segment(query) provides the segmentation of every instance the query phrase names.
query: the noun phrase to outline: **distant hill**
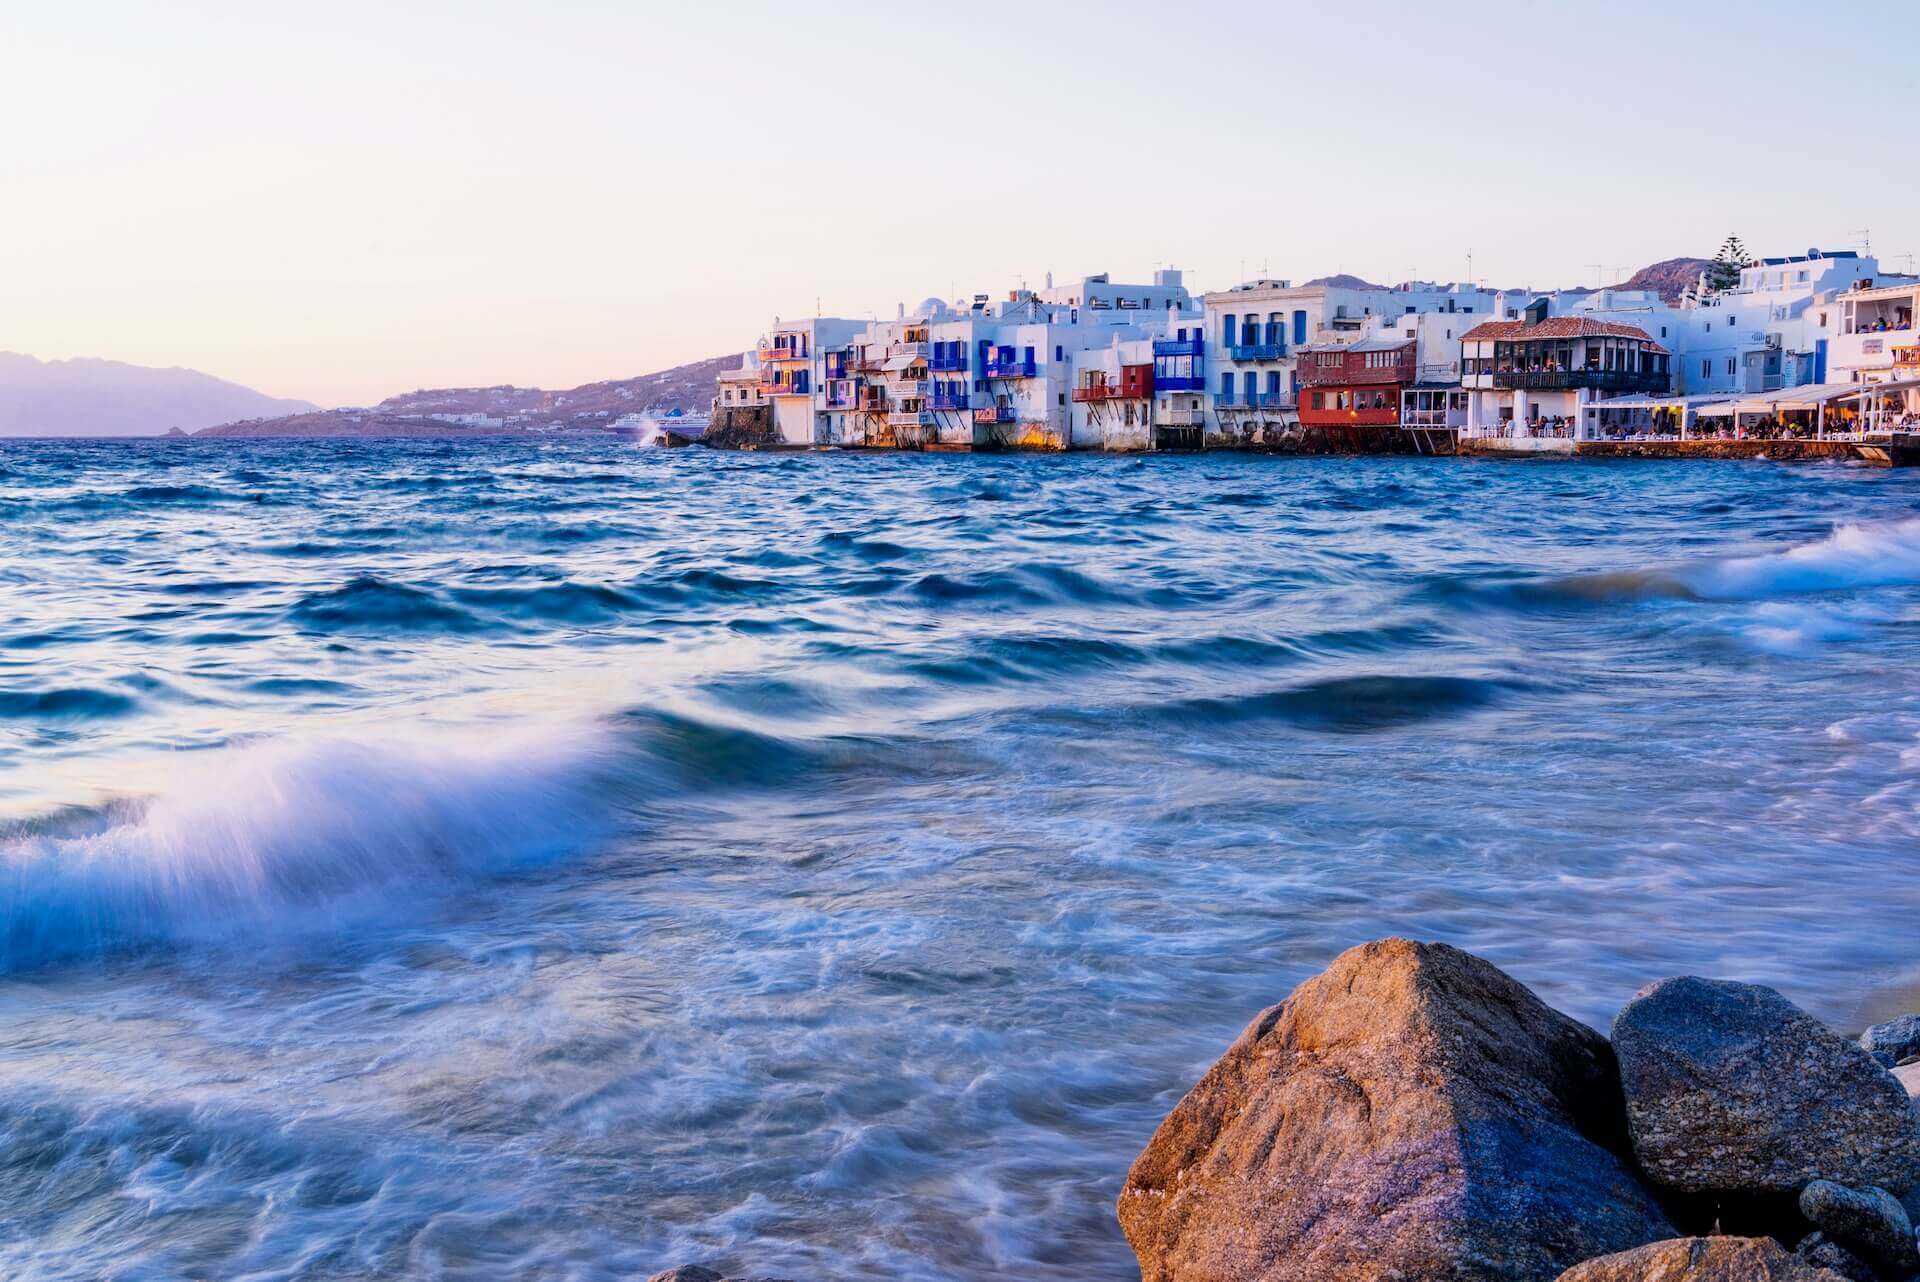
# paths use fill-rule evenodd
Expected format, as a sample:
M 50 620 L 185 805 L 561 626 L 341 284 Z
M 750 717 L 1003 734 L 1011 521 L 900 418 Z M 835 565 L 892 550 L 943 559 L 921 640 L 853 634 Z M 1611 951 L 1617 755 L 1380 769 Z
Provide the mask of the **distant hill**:
M 627 413 L 707 410 L 715 393 L 720 372 L 739 366 L 736 352 L 629 379 L 598 382 L 560 391 L 504 385 L 476 388 L 422 389 L 387 398 L 375 406 L 252 418 L 208 427 L 194 434 L 209 437 L 489 435 L 603 427 Z
M 1639 270 L 1619 287 L 1625 289 L 1643 289 L 1657 291 L 1662 299 L 1670 303 L 1677 301 L 1681 294 L 1697 283 L 1700 273 L 1710 265 L 1710 259 L 1679 257 L 1660 261 Z
M 271 397 L 242 386 L 185 368 L 153 368 L 94 358 L 44 361 L 18 353 L 0 352 L 0 436 L 117 436 L 160 435 L 175 427 L 190 431 L 244 416 L 279 415 L 315 410 L 309 402 Z
M 1389 287 L 1371 283 L 1359 277 L 1346 273 L 1315 278 L 1306 282 L 1307 286 L 1323 286 L 1352 289 L 1384 289 Z
M 1654 290 L 1668 303 L 1676 302 L 1681 294 L 1696 283 L 1700 272 L 1709 265 L 1709 260 L 1689 257 L 1679 257 L 1661 261 L 1642 268 L 1627 279 L 1610 287 L 1625 290 Z M 1343 273 L 1309 280 L 1306 285 L 1358 289 L 1381 289 L 1389 287 L 1374 284 L 1354 275 Z M 1575 294 L 1597 292 L 1590 287 L 1574 286 L 1561 291 Z M 1509 292 L 1528 292 L 1522 289 Z

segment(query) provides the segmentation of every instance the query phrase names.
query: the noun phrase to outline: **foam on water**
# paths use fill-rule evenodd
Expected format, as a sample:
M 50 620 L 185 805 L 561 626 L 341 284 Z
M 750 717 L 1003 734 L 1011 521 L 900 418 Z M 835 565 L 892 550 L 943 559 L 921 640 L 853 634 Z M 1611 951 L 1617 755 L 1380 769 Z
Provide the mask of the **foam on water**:
M 589 784 L 607 749 L 603 730 L 575 726 L 381 734 L 377 739 L 318 737 L 257 741 L 177 758 L 153 795 L 0 839 L 0 972 L 160 943 L 228 939 L 244 934 L 267 946 L 293 935 L 324 934 L 376 916 L 413 911 L 479 878 L 534 864 L 590 843 L 607 830 L 606 798 Z

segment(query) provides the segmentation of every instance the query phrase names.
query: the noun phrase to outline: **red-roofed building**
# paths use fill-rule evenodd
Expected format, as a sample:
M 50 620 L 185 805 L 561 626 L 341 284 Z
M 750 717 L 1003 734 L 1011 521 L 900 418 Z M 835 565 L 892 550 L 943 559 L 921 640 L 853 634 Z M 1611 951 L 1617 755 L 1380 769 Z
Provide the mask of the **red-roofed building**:
M 1578 316 L 1547 316 L 1544 298 L 1528 307 L 1520 319 L 1483 322 L 1461 335 L 1461 387 L 1470 394 L 1465 435 L 1572 439 L 1578 432 L 1584 406 L 1613 396 L 1669 392 L 1672 385 L 1671 353 L 1640 327 Z

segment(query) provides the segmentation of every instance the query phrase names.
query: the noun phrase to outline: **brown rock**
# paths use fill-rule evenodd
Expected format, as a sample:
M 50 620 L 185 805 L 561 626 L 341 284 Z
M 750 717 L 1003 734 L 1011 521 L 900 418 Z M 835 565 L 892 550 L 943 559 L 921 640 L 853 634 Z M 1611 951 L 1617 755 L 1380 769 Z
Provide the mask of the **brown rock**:
M 1117 1210 L 1140 1264 L 1144 1282 L 1370 1282 L 1380 1279 L 1462 1282 L 1546 1278 L 1582 1260 L 1673 1234 L 1659 1209 L 1624 1160 L 1624 1122 L 1610 1047 L 1600 1035 L 1543 1005 L 1530 991 L 1488 963 L 1451 947 L 1392 939 L 1352 949 L 1255 1021 L 1165 1120 L 1129 1173 Z
M 1708 1237 L 1674 1239 L 1587 1261 L 1562 1273 L 1557 1282 L 1848 1282 L 1844 1277 L 1787 1252 L 1780 1244 L 1769 1238 Z

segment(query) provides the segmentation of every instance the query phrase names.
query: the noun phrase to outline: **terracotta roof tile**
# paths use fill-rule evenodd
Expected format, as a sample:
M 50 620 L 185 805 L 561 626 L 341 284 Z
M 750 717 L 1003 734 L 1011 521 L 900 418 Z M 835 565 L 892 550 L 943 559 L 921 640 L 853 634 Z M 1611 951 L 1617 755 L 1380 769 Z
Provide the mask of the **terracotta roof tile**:
M 1540 339 L 1565 339 L 1589 337 L 1616 337 L 1643 341 L 1653 344 L 1656 350 L 1664 352 L 1669 350 L 1653 340 L 1646 331 L 1634 326 L 1594 320 L 1588 317 L 1550 317 L 1531 327 L 1520 321 L 1486 321 L 1462 335 L 1461 342 L 1490 341 L 1522 341 Z

